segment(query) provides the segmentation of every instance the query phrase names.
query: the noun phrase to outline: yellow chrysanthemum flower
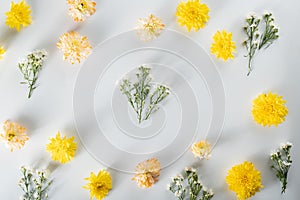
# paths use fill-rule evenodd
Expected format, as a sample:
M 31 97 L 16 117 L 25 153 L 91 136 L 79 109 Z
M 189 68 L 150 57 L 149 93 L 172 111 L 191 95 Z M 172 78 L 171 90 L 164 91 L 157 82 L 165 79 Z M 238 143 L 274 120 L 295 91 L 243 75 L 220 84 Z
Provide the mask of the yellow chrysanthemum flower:
M 89 42 L 87 37 L 85 36 L 81 36 L 79 33 L 72 31 L 69 33 L 65 33 L 61 36 L 59 42 L 57 43 L 57 47 L 62 50 L 64 54 L 63 59 L 65 60 L 70 59 L 70 63 L 73 64 L 77 61 L 79 64 L 81 61 L 81 59 L 85 59 L 91 53 L 92 47 Z
M 213 37 L 214 43 L 212 43 L 211 48 L 211 53 L 216 55 L 217 58 L 220 58 L 224 60 L 225 61 L 230 58 L 233 59 L 234 59 L 234 57 L 233 53 L 236 52 L 236 47 L 235 42 L 232 41 L 232 33 L 230 32 L 226 32 L 224 29 L 222 32 L 218 31 L 215 33 Z
M 152 185 L 158 181 L 158 177 L 160 176 L 160 170 L 161 168 L 160 163 L 157 158 L 152 158 L 138 164 L 136 167 L 136 170 L 137 174 L 131 179 L 136 181 L 139 187 L 144 188 L 148 188 L 152 187 Z
M 3 58 L 3 54 L 4 55 L 6 51 L 1 45 L 0 47 L 0 60 L 4 59 Z
M 88 17 L 92 15 L 96 12 L 96 7 L 95 9 L 96 3 L 96 2 L 89 0 L 67 0 L 67 3 L 71 6 L 69 9 L 69 14 L 73 19 L 76 22 L 81 22 L 85 20 Z
M 288 109 L 285 105 L 286 101 L 282 99 L 282 96 L 280 96 L 275 93 L 270 92 L 267 94 L 260 94 L 253 102 L 252 114 L 255 122 L 262 125 L 263 126 L 269 126 L 273 125 L 277 126 L 281 123 L 285 121 L 285 117 L 288 113 Z
M 198 142 L 193 144 L 191 148 L 191 150 L 195 157 L 199 157 L 200 159 L 204 159 L 204 158 L 208 160 L 210 156 L 211 150 L 211 146 L 209 142 L 204 140 L 202 140 Z
M 50 143 L 46 145 L 46 150 L 51 153 L 52 159 L 61 163 L 64 164 L 68 162 L 74 158 L 76 149 L 77 149 L 77 145 L 74 141 L 74 136 L 71 137 L 67 139 L 65 135 L 63 138 L 61 138 L 60 133 L 61 132 L 58 132 L 55 138 L 50 138 Z
M 137 27 L 135 28 L 137 32 L 137 34 L 142 41 L 148 41 L 152 40 L 156 38 L 160 35 L 161 31 L 164 30 L 165 25 L 163 24 L 161 19 L 156 17 L 152 14 L 149 14 L 151 15 L 147 18 L 141 18 L 139 19 Z
M 235 192 L 239 200 L 244 200 L 250 198 L 250 197 L 255 195 L 255 193 L 260 191 L 260 189 L 264 187 L 263 186 L 261 182 L 261 175 L 260 173 L 251 162 L 246 161 L 241 164 L 233 166 L 228 172 L 228 174 L 226 178 L 226 183 L 228 184 L 229 190 L 231 190 Z
M 3 127 L 3 134 L 0 134 L 0 139 L 5 143 L 6 147 L 10 149 L 11 152 L 15 150 L 13 149 L 20 149 L 24 146 L 26 141 L 30 139 L 29 138 L 26 133 L 26 129 L 23 126 L 16 123 L 15 122 L 5 121 Z
M 176 15 L 177 17 L 177 22 L 178 22 L 180 26 L 186 26 L 189 32 L 193 28 L 197 32 L 200 28 L 204 28 L 206 23 L 209 19 L 210 18 L 208 14 L 210 10 L 209 11 L 209 7 L 205 4 L 201 3 L 200 0 L 189 0 L 186 2 L 182 2 L 178 4 L 177 9 Z
M 90 191 L 90 198 L 93 199 L 94 197 L 98 200 L 101 200 L 105 198 L 109 193 L 109 192 L 112 188 L 112 179 L 108 171 L 104 170 L 102 170 L 97 174 L 99 175 L 95 175 L 92 171 L 90 174 L 90 177 L 84 179 L 89 181 L 90 182 L 86 185 L 82 187 Z
M 11 7 L 9 12 L 6 12 L 6 16 L 7 16 L 6 20 L 6 24 L 8 27 L 13 29 L 14 28 L 18 31 L 20 31 L 21 27 L 26 27 L 30 25 L 32 21 L 31 20 L 31 13 L 30 6 L 23 0 L 19 3 L 17 3 L 11 2 Z

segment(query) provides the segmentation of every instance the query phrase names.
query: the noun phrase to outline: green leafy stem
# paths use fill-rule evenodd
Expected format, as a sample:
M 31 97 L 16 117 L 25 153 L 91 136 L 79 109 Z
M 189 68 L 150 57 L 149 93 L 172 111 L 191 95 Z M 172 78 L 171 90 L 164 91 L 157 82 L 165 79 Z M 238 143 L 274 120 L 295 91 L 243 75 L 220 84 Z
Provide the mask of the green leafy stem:
M 26 59 L 18 63 L 18 67 L 23 76 L 23 78 L 26 80 L 20 83 L 23 84 L 27 84 L 29 89 L 28 96 L 26 97 L 31 98 L 33 92 L 36 88 L 36 84 L 38 77 L 39 73 L 42 69 L 42 66 L 46 58 L 47 52 L 44 50 L 37 50 L 27 55 Z
M 272 15 L 272 13 L 267 13 L 263 15 L 264 26 L 263 31 L 262 35 L 259 30 L 261 26 L 259 26 L 261 21 L 260 18 L 259 18 L 254 15 L 252 15 L 246 19 L 246 25 L 243 29 L 247 36 L 247 38 L 243 43 L 243 44 L 246 48 L 248 53 L 247 53 L 246 57 L 248 57 L 248 71 L 247 76 L 249 76 L 252 70 L 252 64 L 254 56 L 256 52 L 263 48 L 265 49 L 269 47 L 273 42 L 279 38 L 278 29 L 274 24 L 274 19 Z
M 153 86 L 152 81 L 150 74 L 151 68 L 140 66 L 136 75 L 137 80 L 134 84 L 128 79 L 124 79 L 120 85 L 120 91 L 126 96 L 129 103 L 134 110 L 137 115 L 137 119 L 139 123 L 150 118 L 151 114 L 159 110 L 159 104 L 170 94 L 170 90 L 167 86 L 161 85 Z
M 196 171 L 196 169 L 190 168 L 192 169 L 189 168 L 185 169 L 185 173 L 184 176 L 180 175 L 179 175 L 172 179 L 172 183 L 168 186 L 168 190 L 172 192 L 179 200 L 186 200 L 184 199 L 193 200 L 208 200 L 212 199 L 214 195 L 212 191 L 213 190 L 208 190 L 201 182 Z
M 22 178 L 19 181 L 18 185 L 20 186 L 24 193 L 21 197 L 20 199 L 23 200 L 43 200 L 48 198 L 48 194 L 46 193 L 53 181 L 54 180 L 49 180 L 46 176 L 46 172 L 44 171 L 37 171 L 35 174 L 32 170 L 25 168 L 27 167 L 22 166 L 21 169 L 22 174 Z
M 271 166 L 271 167 L 275 173 L 276 176 L 282 184 L 282 188 L 281 193 L 285 193 L 285 192 L 287 185 L 288 173 L 292 163 L 290 152 L 292 145 L 291 143 L 283 144 L 281 148 L 276 150 L 275 152 L 271 154 L 270 158 L 272 163 Z

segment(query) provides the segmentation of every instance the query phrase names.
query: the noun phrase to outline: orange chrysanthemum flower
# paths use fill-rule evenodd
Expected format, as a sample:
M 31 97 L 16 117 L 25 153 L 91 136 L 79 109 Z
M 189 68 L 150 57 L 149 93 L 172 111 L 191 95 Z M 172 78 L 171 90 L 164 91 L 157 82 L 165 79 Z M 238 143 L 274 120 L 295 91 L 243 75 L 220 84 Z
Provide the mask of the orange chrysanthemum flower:
M 209 142 L 204 140 L 202 140 L 198 142 L 193 144 L 191 148 L 191 150 L 195 157 L 200 157 L 198 158 L 202 159 L 204 158 L 208 160 L 210 156 L 211 150 L 211 146 Z
M 138 22 L 138 26 L 136 28 L 137 34 L 143 42 L 144 41 L 148 41 L 152 40 L 156 38 L 160 35 L 161 31 L 164 30 L 165 25 L 163 24 L 161 19 L 156 17 L 152 14 L 149 14 L 151 15 L 147 18 L 140 18 Z
M 92 47 L 89 42 L 87 37 L 85 36 L 81 36 L 79 33 L 72 31 L 69 33 L 64 33 L 60 38 L 59 42 L 57 43 L 57 47 L 62 50 L 64 54 L 63 59 L 65 60 L 70 59 L 70 63 L 73 64 L 77 61 L 79 64 L 81 61 L 81 59 L 86 59 L 89 54 L 91 53 Z
M 21 125 L 20 125 L 15 122 L 5 121 L 3 127 L 3 134 L 0 134 L 0 138 L 10 150 L 11 152 L 15 150 L 13 149 L 21 149 L 25 144 L 28 139 L 29 141 L 29 138 L 26 133 L 26 129 Z
M 161 167 L 159 162 L 156 158 L 152 158 L 138 164 L 136 167 L 136 170 L 137 174 L 131 179 L 136 181 L 139 187 L 144 188 L 148 188 L 152 187 L 152 185 L 158 181 L 158 178 L 160 174 L 160 171 Z
M 96 12 L 96 7 L 95 9 L 96 3 L 96 2 L 89 0 L 67 0 L 67 3 L 71 6 L 69 9 L 69 14 L 73 19 L 76 22 L 81 22 L 85 20 L 88 17 L 92 15 Z

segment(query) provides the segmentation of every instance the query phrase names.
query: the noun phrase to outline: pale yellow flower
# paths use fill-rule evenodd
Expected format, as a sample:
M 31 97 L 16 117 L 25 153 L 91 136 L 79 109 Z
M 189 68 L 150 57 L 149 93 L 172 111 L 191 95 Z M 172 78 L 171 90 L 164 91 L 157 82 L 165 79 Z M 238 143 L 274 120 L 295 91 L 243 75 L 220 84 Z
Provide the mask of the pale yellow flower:
M 232 41 L 232 33 L 230 32 L 226 32 L 224 29 L 222 32 L 218 31 L 215 33 L 213 37 L 214 43 L 212 43 L 211 48 L 211 53 L 216 55 L 217 58 L 220 58 L 224 60 L 225 61 L 229 59 L 234 59 L 234 57 L 233 53 L 236 52 L 236 47 L 235 42 Z
M 4 55 L 6 51 L 0 44 L 0 60 L 4 59 L 3 58 L 3 54 Z
M 15 150 L 13 149 L 21 149 L 25 144 L 28 139 L 29 141 L 29 138 L 26 133 L 26 129 L 21 125 L 20 125 L 15 122 L 11 122 L 7 120 L 7 121 L 4 122 L 3 129 L 3 134 L 0 134 L 0 139 L 5 143 L 6 147 L 10 149 L 11 152 Z
M 160 174 L 160 171 L 161 167 L 159 162 L 156 158 L 152 158 L 138 164 L 136 167 L 136 175 L 131 179 L 136 181 L 139 187 L 144 188 L 148 188 L 152 187 L 152 185 L 158 181 L 158 178 Z
M 105 198 L 109 193 L 109 192 L 112 188 L 112 179 L 108 171 L 104 170 L 100 170 L 102 171 L 99 171 L 98 175 L 96 175 L 92 172 L 90 173 L 90 177 L 84 179 L 89 181 L 90 182 L 86 185 L 82 187 L 90 191 L 90 199 L 93 199 L 94 197 L 98 200 L 101 200 Z
M 156 17 L 152 14 L 150 14 L 148 18 L 141 18 L 139 19 L 137 27 L 135 28 L 137 33 L 137 34 L 142 41 L 149 41 L 154 39 L 158 37 L 164 29 L 165 25 L 163 24 L 161 19 Z
M 235 192 L 238 200 L 244 200 L 249 199 L 252 195 L 253 197 L 257 191 L 258 193 L 262 187 L 263 189 L 263 186 L 261 182 L 261 175 L 260 173 L 254 166 L 251 162 L 246 161 L 240 165 L 236 165 L 231 168 L 228 172 L 228 174 L 226 178 L 226 183 L 228 184 L 229 190 L 231 190 Z
M 76 22 L 81 22 L 85 20 L 88 17 L 92 15 L 96 12 L 96 7 L 95 9 L 96 3 L 96 2 L 89 0 L 67 0 L 67 2 L 70 6 L 69 10 L 69 14 L 73 19 Z
M 13 29 L 14 28 L 18 31 L 20 31 L 21 27 L 26 27 L 30 25 L 32 21 L 31 20 L 31 13 L 30 6 L 23 0 L 19 3 L 17 3 L 11 2 L 11 7 L 9 12 L 6 12 L 6 16 L 7 16 L 6 20 L 6 24 L 8 27 Z
M 67 139 L 65 135 L 63 138 L 61 138 L 60 133 L 61 132 L 58 132 L 55 138 L 50 138 L 50 142 L 51 143 L 47 144 L 46 149 L 51 155 L 52 159 L 61 163 L 64 164 L 68 162 L 74 158 L 76 149 L 77 149 L 77 145 L 74 141 L 74 136 L 71 137 Z
M 81 59 L 86 59 L 89 54 L 91 53 L 92 49 L 92 47 L 89 42 L 87 37 L 85 36 L 81 36 L 79 33 L 72 31 L 69 33 L 64 33 L 60 38 L 59 42 L 57 43 L 57 47 L 62 50 L 64 54 L 63 59 L 65 60 L 70 59 L 70 63 L 73 64 L 77 61 L 79 64 L 81 61 Z
M 193 144 L 191 148 L 191 150 L 195 157 L 199 157 L 200 159 L 204 159 L 204 158 L 208 160 L 210 156 L 211 150 L 211 146 L 209 142 L 205 140 L 202 140 L 198 142 Z
M 178 24 L 181 26 L 186 26 L 189 32 L 193 28 L 197 32 L 200 28 L 204 28 L 209 19 L 210 18 L 208 14 L 210 10 L 209 11 L 209 7 L 205 4 L 201 3 L 200 0 L 189 0 L 186 2 L 182 2 L 178 4 L 176 13 L 177 19 Z
M 285 121 L 285 117 L 286 117 L 288 113 L 288 109 L 285 105 L 286 101 L 282 99 L 282 96 L 280 96 L 275 93 L 270 92 L 266 94 L 261 94 L 255 99 L 253 101 L 252 116 L 253 114 L 254 121 L 263 126 L 269 126 L 273 125 L 278 126 L 278 124 L 280 124 Z

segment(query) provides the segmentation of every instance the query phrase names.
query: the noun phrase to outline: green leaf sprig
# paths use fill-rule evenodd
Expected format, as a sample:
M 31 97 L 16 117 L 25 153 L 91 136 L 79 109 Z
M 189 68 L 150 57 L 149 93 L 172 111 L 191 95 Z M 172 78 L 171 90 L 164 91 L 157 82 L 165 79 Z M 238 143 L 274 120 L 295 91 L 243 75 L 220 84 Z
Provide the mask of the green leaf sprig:
M 33 92 L 36 88 L 36 84 L 38 77 L 39 73 L 42 69 L 42 66 L 47 57 L 47 52 L 44 50 L 35 50 L 27 55 L 26 59 L 23 60 L 18 63 L 18 67 L 22 74 L 25 81 L 21 82 L 21 84 L 27 84 L 29 89 L 28 96 L 28 98 L 31 98 Z
M 214 194 L 212 190 L 208 190 L 201 182 L 198 176 L 197 171 L 196 169 L 192 168 L 187 168 L 186 167 L 184 176 L 180 175 L 178 175 L 172 179 L 172 183 L 171 184 L 167 186 L 169 191 L 170 191 L 180 200 L 209 200 L 213 198 Z
M 136 74 L 137 82 L 133 83 L 128 79 L 124 79 L 120 85 L 120 91 L 126 96 L 129 103 L 136 113 L 139 124 L 140 123 L 145 120 L 148 120 L 151 115 L 159 109 L 159 104 L 168 96 L 170 92 L 169 88 L 163 85 L 159 85 L 155 86 L 151 83 L 152 79 L 150 75 L 151 68 L 140 66 Z
M 49 188 L 53 181 L 48 179 L 47 177 L 48 173 L 44 170 L 38 170 L 35 172 L 31 169 L 22 166 L 20 169 L 22 173 L 22 177 L 19 181 L 18 185 L 20 186 L 24 193 L 20 198 L 22 200 L 43 200 L 48 198 L 48 196 L 47 192 Z
M 292 163 L 290 152 L 292 145 L 292 143 L 288 142 L 286 144 L 282 144 L 279 148 L 272 152 L 270 156 L 271 162 L 272 162 L 271 167 L 273 169 L 275 173 L 277 178 L 278 178 L 282 185 L 282 189 L 281 193 L 285 193 L 286 187 L 287 185 L 288 173 Z
M 248 71 L 247 76 L 249 76 L 252 70 L 252 66 L 253 58 L 257 51 L 263 48 L 265 49 L 269 47 L 273 42 L 279 38 L 279 34 L 278 33 L 279 29 L 274 24 L 274 18 L 272 14 L 273 13 L 266 13 L 263 15 L 264 27 L 260 26 L 261 19 L 254 15 L 250 15 L 246 20 L 246 25 L 243 29 L 247 36 L 247 38 L 243 43 L 243 44 L 246 48 L 248 53 L 247 53 L 246 57 L 248 57 Z M 259 29 L 263 29 L 262 34 L 260 33 Z
M 264 48 L 266 49 L 267 48 L 276 40 L 279 38 L 278 31 L 280 30 L 274 24 L 274 18 L 272 15 L 272 13 L 266 13 L 263 15 L 263 19 L 265 23 L 265 30 L 261 36 L 260 40 L 259 49 Z

